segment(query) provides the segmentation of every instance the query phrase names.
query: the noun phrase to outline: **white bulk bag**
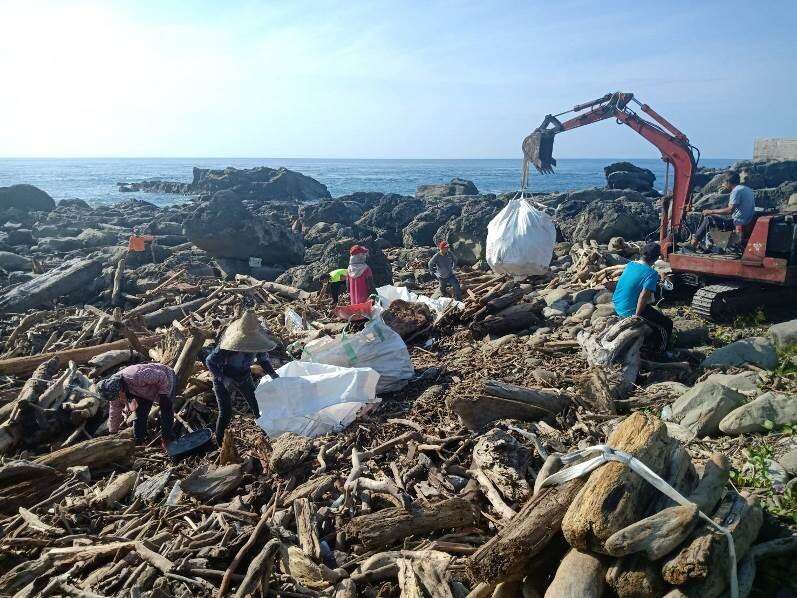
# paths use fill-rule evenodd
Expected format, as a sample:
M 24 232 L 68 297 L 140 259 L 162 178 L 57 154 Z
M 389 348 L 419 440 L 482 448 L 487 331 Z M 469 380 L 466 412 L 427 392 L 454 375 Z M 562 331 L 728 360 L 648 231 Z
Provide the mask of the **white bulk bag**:
M 406 345 L 401 337 L 384 323 L 376 308 L 372 314 L 372 319 L 361 332 L 352 335 L 344 334 L 334 337 L 322 337 L 306 344 L 300 360 L 346 367 L 370 367 L 380 374 L 380 378 L 376 388 L 377 392 L 392 392 L 401 390 L 414 375 L 414 369 Z
M 261 416 L 255 421 L 269 436 L 274 437 L 285 432 L 291 432 L 311 437 L 342 430 L 352 422 L 360 412 L 365 412 L 382 399 L 375 398 L 379 374 L 370 368 L 346 368 L 321 364 L 295 361 L 287 364 L 278 369 L 279 378 L 274 379 L 264 376 L 257 387 L 255 393 Z
M 533 206 L 529 199 L 521 196 L 510 201 L 491 221 L 488 226 L 486 258 L 492 270 L 497 273 L 523 277 L 542 274 L 546 272 L 550 263 L 556 238 L 556 231 L 551 217 Z
M 427 305 L 436 315 L 440 315 L 453 303 L 457 309 L 464 309 L 464 303 L 448 297 L 442 297 L 435 299 L 409 291 L 406 287 L 398 287 L 391 285 L 385 285 L 376 289 L 380 302 L 381 307 L 387 309 L 393 301 L 399 299 L 411 303 L 419 303 Z

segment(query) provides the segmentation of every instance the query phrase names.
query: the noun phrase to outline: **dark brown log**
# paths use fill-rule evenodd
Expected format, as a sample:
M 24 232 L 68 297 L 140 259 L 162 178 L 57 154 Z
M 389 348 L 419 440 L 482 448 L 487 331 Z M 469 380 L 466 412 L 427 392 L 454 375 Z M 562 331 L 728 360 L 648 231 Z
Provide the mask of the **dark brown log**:
M 606 574 L 606 581 L 619 598 L 659 598 L 665 591 L 666 585 L 662 579 L 660 569 L 657 563 L 652 562 L 640 553 L 619 560 L 609 567 Z
M 695 505 L 670 507 L 637 522 L 613 534 L 606 540 L 605 545 L 606 552 L 614 556 L 623 556 L 639 552 L 643 552 L 649 560 L 656 561 L 674 549 L 689 536 L 698 518 L 698 510 Z
M 426 507 L 416 507 L 409 511 L 398 508 L 390 508 L 353 518 L 346 526 L 346 533 L 351 538 L 357 538 L 364 547 L 370 550 L 388 547 L 409 536 L 423 536 L 439 529 L 451 528 L 455 529 L 475 525 L 481 518 L 478 510 L 471 502 L 458 498 L 452 498 Z
M 193 374 L 197 356 L 202 348 L 206 338 L 204 333 L 199 329 L 191 327 L 190 330 L 190 336 L 185 340 L 175 365 L 174 370 L 177 380 L 177 394 L 182 393 L 191 375 Z
M 492 584 L 522 575 L 534 559 L 560 530 L 562 519 L 568 507 L 584 483 L 583 479 L 576 479 L 559 486 L 546 487 L 526 503 L 522 509 L 512 518 L 511 522 L 467 559 L 466 570 L 469 577 L 474 583 L 481 581 Z
M 521 330 L 527 329 L 534 325 L 538 325 L 540 321 L 539 314 L 539 309 L 536 305 L 528 303 L 520 303 L 522 304 L 513 305 L 495 314 L 488 316 L 481 321 L 475 322 L 471 325 L 471 330 L 476 334 L 482 336 L 489 334 L 505 334 Z
M 563 533 L 572 547 L 584 551 L 606 552 L 604 543 L 608 537 L 641 518 L 650 502 L 658 491 L 626 465 L 616 462 L 611 462 L 603 465 L 591 473 L 586 483 L 566 513 L 562 525 Z M 638 458 L 656 473 L 662 474 L 668 458 L 672 452 L 673 442 L 668 436 L 664 424 L 656 417 L 638 412 L 627 418 L 617 426 L 608 439 L 608 445 Z
M 173 320 L 180 320 L 200 306 L 205 302 L 205 297 L 197 299 L 173 306 L 164 307 L 145 315 L 141 318 L 146 327 L 150 329 L 154 329 L 160 326 L 170 325 Z
M 30 378 L 26 380 L 15 401 L 12 401 L 0 407 L 0 423 L 5 422 L 15 408 L 19 401 L 37 401 L 38 397 L 49 386 L 49 381 L 57 372 L 59 368 L 59 363 L 57 359 L 51 358 L 38 365 Z
M 518 302 L 523 297 L 524 293 L 522 289 L 518 288 L 512 290 L 508 293 L 490 300 L 485 305 L 487 312 L 491 314 L 495 314 L 508 307 Z
M 280 541 L 276 539 L 271 539 L 257 555 L 251 561 L 243 580 L 240 585 L 235 595 L 235 598 L 243 598 L 254 595 L 261 580 L 263 580 L 262 589 L 263 595 L 268 595 L 269 591 L 269 580 L 273 567 L 274 559 L 279 552 L 281 547 Z

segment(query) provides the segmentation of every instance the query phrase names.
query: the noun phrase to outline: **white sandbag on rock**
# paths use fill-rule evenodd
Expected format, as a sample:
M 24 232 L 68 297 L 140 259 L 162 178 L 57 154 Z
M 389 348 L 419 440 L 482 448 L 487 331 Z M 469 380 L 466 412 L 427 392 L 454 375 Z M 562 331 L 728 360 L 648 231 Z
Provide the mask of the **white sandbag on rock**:
M 371 368 L 348 368 L 309 362 L 293 361 L 278 369 L 279 378 L 274 379 L 264 376 L 257 387 L 255 393 L 261 415 L 255 422 L 272 438 L 286 432 L 291 432 L 310 437 L 340 431 L 350 424 L 358 415 L 382 400 L 375 397 L 379 374 Z
M 491 221 L 488 226 L 486 258 L 492 270 L 497 273 L 523 277 L 542 274 L 548 271 L 556 238 L 556 231 L 551 217 L 544 212 L 534 207 L 529 199 L 522 196 L 511 200 Z
M 413 376 L 415 372 L 406 345 L 400 335 L 385 324 L 377 308 L 372 313 L 372 319 L 361 332 L 351 335 L 344 333 L 335 337 L 326 337 L 317 339 L 308 343 L 303 350 L 301 360 L 310 362 L 347 367 L 370 367 L 380 374 L 376 392 L 394 392 L 402 389 Z
M 409 291 L 406 287 L 398 287 L 391 285 L 386 285 L 377 288 L 376 290 L 379 297 L 381 307 L 387 309 L 393 301 L 398 299 L 412 303 L 419 303 L 427 305 L 437 316 L 441 315 L 453 302 L 458 310 L 464 308 L 464 303 L 448 297 L 442 297 L 435 299 Z

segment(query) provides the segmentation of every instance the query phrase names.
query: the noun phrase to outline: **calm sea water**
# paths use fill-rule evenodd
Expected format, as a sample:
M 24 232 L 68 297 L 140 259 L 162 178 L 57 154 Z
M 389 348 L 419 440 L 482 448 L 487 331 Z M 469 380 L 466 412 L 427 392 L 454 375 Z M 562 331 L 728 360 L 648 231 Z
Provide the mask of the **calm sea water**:
M 0 187 L 24 182 L 46 190 L 55 199 L 80 198 L 92 204 L 114 203 L 132 197 L 139 197 L 160 205 L 185 201 L 181 196 L 118 192 L 116 183 L 155 179 L 191 182 L 193 166 L 205 168 L 281 166 L 312 176 L 326 185 L 334 197 L 357 191 L 379 191 L 413 195 L 418 185 L 447 182 L 455 176 L 473 180 L 481 192 L 501 193 L 516 190 L 519 184 L 521 159 L 416 160 L 220 158 L 64 159 L 0 159 Z M 605 185 L 603 167 L 621 159 L 608 158 L 604 159 L 560 159 L 556 174 L 543 176 L 532 172 L 529 190 L 540 192 L 572 190 Z M 664 182 L 664 164 L 658 159 L 630 159 L 634 164 L 652 170 L 656 175 L 656 186 L 661 189 Z M 727 167 L 733 159 L 704 159 L 700 165 L 712 167 Z

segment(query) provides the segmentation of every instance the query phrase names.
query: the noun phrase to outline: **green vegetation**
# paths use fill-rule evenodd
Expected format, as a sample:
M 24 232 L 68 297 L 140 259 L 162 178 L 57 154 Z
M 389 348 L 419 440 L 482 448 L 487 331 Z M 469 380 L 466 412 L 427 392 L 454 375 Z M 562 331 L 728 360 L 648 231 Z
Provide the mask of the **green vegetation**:
M 738 488 L 747 488 L 759 495 L 764 506 L 771 513 L 777 516 L 791 519 L 795 523 L 797 523 L 797 494 L 793 491 L 786 491 L 773 485 L 769 464 L 773 456 L 773 447 L 757 440 L 755 445 L 743 450 L 747 460 L 740 470 L 733 470 L 730 475 L 733 482 Z M 782 431 L 788 434 L 794 434 L 794 427 L 788 427 Z
M 775 371 L 775 375 L 784 376 L 793 375 L 797 374 L 797 344 L 790 344 L 782 347 L 778 350 L 778 365 Z

